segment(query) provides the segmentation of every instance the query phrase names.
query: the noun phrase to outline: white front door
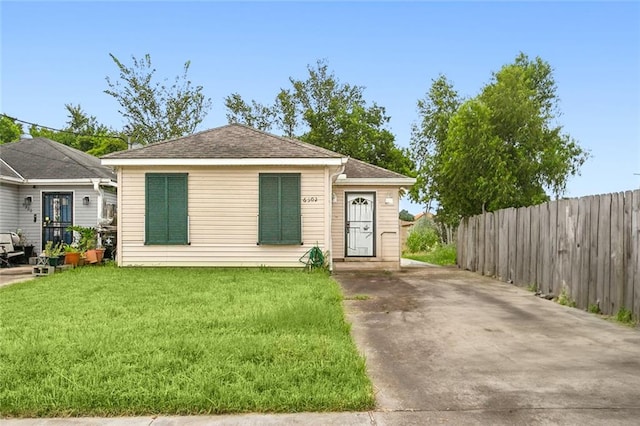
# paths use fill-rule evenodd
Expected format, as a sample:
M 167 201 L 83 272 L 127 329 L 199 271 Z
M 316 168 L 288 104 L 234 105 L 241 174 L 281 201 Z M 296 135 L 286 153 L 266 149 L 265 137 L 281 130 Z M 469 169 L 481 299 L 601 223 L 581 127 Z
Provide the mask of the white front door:
M 374 193 L 346 193 L 346 256 L 374 256 L 374 242 L 375 238 L 374 227 L 374 217 L 375 197 Z

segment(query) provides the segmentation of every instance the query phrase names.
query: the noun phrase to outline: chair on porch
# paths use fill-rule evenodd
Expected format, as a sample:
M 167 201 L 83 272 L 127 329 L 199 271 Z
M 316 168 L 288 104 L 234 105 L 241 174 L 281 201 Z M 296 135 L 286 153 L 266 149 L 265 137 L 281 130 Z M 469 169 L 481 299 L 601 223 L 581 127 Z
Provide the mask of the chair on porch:
M 18 235 L 13 233 L 0 233 L 0 267 L 9 267 L 13 266 L 12 261 L 13 258 L 18 257 L 24 255 L 24 251 L 16 251 L 14 248 L 14 242 L 20 241 Z

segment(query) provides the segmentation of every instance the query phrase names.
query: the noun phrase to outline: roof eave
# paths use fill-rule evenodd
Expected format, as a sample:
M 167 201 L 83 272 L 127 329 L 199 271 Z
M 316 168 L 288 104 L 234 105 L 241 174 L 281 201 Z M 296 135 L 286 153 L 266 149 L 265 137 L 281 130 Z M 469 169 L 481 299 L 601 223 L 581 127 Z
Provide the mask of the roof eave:
M 416 178 L 402 177 L 404 178 L 338 178 L 335 183 L 337 185 L 363 185 L 388 186 L 410 186 L 416 183 Z
M 0 182 L 4 182 L 14 184 L 22 184 L 26 181 L 24 179 L 7 176 L 2 175 L 1 177 L 0 175 Z
M 113 179 L 105 178 L 78 178 L 74 179 L 26 179 L 21 183 L 29 185 L 58 185 L 63 186 L 84 184 L 89 185 L 93 185 L 96 180 L 99 181 L 99 184 L 117 186 L 117 181 Z
M 0 162 L 6 166 L 15 176 L 17 176 L 18 177 L 14 178 L 4 175 L 2 177 L 9 179 L 16 179 L 20 182 L 24 181 L 24 177 L 19 173 L 9 164 L 4 160 L 0 157 Z
M 284 166 L 337 166 L 346 163 L 347 157 L 333 157 L 331 158 L 232 158 L 226 159 L 204 158 L 183 159 L 177 158 L 106 158 L 101 159 L 102 165 L 109 166 Z

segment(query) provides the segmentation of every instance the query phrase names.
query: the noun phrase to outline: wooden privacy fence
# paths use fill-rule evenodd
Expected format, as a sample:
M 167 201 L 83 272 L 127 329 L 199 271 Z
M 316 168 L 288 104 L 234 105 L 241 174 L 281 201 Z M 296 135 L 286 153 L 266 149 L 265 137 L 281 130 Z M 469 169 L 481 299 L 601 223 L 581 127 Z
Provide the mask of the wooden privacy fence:
M 604 314 L 615 314 L 623 307 L 632 312 L 636 319 L 640 319 L 640 190 L 553 201 L 531 207 L 511 208 L 463 219 L 458 227 L 457 262 L 459 267 L 521 286 L 535 285 L 543 293 L 559 295 L 564 289 L 580 308 L 585 309 L 596 304 Z

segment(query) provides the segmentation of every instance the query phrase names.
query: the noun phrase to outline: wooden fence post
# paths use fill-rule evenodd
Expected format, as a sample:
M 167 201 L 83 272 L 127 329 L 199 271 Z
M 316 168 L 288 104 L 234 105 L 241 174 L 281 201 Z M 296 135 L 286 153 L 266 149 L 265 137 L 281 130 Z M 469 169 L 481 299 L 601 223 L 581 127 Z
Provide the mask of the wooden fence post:
M 477 216 L 478 220 L 478 233 L 477 260 L 477 264 L 476 271 L 482 274 L 484 273 L 485 263 L 485 255 L 486 237 L 485 220 L 486 212 L 481 215 Z
M 568 257 L 569 253 L 568 240 L 568 224 L 569 208 L 567 200 L 562 199 L 557 201 L 556 245 L 556 265 L 554 271 L 554 294 L 558 295 L 563 291 L 569 291 L 566 276 L 566 271 L 569 267 L 569 261 Z
M 567 254 L 563 272 L 563 280 L 569 289 L 572 300 L 578 303 L 580 288 L 580 282 L 574 279 L 574 271 L 579 275 L 579 269 L 573 267 L 576 262 L 579 266 L 578 254 L 577 230 L 579 218 L 579 199 L 567 199 L 566 232 L 566 240 Z
M 610 301 L 609 288 L 610 253 L 611 233 L 610 225 L 611 203 L 611 194 L 604 194 L 599 196 L 598 236 L 597 281 L 596 287 L 597 297 L 601 304 L 601 309 L 604 314 L 612 314 Z
M 633 276 L 631 280 L 634 284 L 633 295 L 633 309 L 632 311 L 635 319 L 640 319 L 640 190 L 634 190 L 632 199 L 631 226 L 631 252 Z
M 531 256 L 529 266 L 530 273 L 529 278 L 529 284 L 534 284 L 539 290 L 540 278 L 538 271 L 540 259 L 539 249 L 540 243 L 540 205 L 530 207 L 531 225 Z
M 618 312 L 624 305 L 624 254 L 623 250 L 624 238 L 624 226 L 623 222 L 624 206 L 624 202 L 623 193 L 612 193 L 610 226 L 611 232 L 610 281 L 610 302 L 612 306 L 611 310 L 614 313 Z
M 547 294 L 552 292 L 551 281 L 552 264 L 551 261 L 551 250 L 550 211 L 550 203 L 541 204 L 540 227 L 540 251 L 541 255 L 540 270 L 540 282 L 538 287 L 540 291 Z
M 575 246 L 574 257 L 572 261 L 572 286 L 578 290 L 575 295 L 577 306 L 583 309 L 587 309 L 589 302 L 589 224 L 589 209 L 590 205 L 588 196 L 578 199 L 578 215 L 575 236 Z
M 509 265 L 508 261 L 509 257 L 508 218 L 509 218 L 508 209 L 504 209 L 497 212 L 499 220 L 499 244 L 498 249 L 499 253 L 498 260 L 498 278 L 502 281 L 507 281 L 509 274 Z
M 589 299 L 589 305 L 597 305 L 602 309 L 602 300 L 598 300 L 597 287 L 597 277 L 598 267 L 597 263 L 598 253 L 598 234 L 599 212 L 600 203 L 599 202 L 599 198 L 595 196 L 589 196 L 590 212 L 590 235 L 589 244 L 590 250 L 589 273 L 589 283 L 588 287 Z
M 496 246 L 495 241 L 494 216 L 494 213 L 489 212 L 484 215 L 485 225 L 485 246 L 484 267 L 483 274 L 487 276 L 495 276 L 495 250 Z

